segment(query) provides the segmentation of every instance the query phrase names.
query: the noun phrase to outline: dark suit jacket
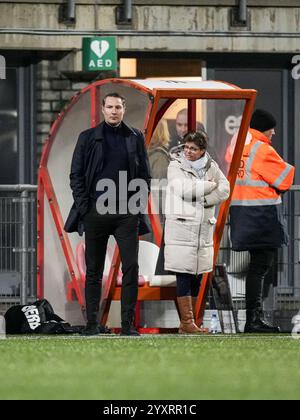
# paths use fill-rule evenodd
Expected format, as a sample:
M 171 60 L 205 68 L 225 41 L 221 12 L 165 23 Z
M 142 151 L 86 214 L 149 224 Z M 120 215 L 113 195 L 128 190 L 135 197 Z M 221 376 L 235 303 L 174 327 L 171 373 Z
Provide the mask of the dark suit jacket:
M 91 200 L 90 195 L 94 180 L 95 174 L 97 169 L 101 169 L 104 160 L 103 151 L 103 144 L 104 134 L 103 132 L 104 122 L 96 127 L 83 131 L 79 137 L 73 154 L 70 177 L 70 186 L 73 193 L 74 203 L 65 224 L 64 228 L 66 232 L 77 232 L 82 236 L 84 229 L 82 220 L 84 215 L 89 211 Z M 129 179 L 142 179 L 146 181 L 150 193 L 150 185 L 151 179 L 148 159 L 145 144 L 144 136 L 140 130 L 127 126 L 123 121 L 122 126 L 127 148 L 129 160 Z M 139 234 L 142 235 L 148 233 L 152 230 L 148 217 L 146 215 L 140 214 Z

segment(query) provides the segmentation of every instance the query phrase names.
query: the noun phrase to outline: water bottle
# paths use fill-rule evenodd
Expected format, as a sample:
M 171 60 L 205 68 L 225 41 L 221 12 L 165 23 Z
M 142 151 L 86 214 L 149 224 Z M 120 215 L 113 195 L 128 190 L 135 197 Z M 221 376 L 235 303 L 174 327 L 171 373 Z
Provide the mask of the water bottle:
M 2 316 L 0 316 L 0 339 L 5 339 L 6 337 L 6 331 L 5 318 Z
M 217 334 L 218 332 L 218 323 L 219 325 L 218 319 L 216 313 L 212 313 L 211 318 L 210 326 L 210 330 L 211 334 Z

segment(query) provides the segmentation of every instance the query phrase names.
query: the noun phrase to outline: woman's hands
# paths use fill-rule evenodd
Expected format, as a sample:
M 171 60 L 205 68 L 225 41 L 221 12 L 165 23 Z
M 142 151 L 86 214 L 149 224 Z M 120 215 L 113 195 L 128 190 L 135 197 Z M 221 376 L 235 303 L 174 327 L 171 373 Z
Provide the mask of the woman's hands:
M 204 181 L 204 195 L 208 195 L 209 194 L 214 190 L 217 188 L 217 183 L 213 181 Z

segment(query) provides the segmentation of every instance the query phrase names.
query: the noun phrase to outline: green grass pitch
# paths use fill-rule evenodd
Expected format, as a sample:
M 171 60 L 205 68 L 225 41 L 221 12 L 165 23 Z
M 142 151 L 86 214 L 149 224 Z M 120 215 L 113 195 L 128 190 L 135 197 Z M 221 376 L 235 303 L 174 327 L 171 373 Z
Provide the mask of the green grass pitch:
M 167 400 L 242 399 L 291 399 L 298 400 L 300 396 L 300 341 L 288 336 L 219 336 L 183 337 L 174 336 L 146 336 L 126 339 L 115 336 L 101 336 L 94 338 L 83 338 L 79 336 L 65 337 L 14 337 L 0 340 L 0 400 L 15 399 L 73 399 L 115 400 L 120 399 L 130 400 L 153 399 Z

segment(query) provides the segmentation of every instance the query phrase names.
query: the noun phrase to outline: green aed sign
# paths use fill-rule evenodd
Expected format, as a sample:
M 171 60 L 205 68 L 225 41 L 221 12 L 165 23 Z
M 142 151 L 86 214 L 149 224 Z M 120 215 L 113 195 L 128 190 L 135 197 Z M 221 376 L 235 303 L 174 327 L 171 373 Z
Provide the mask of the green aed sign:
M 117 70 L 117 58 L 116 37 L 94 37 L 92 38 L 83 38 L 83 42 L 82 46 L 83 52 L 83 71 L 106 71 L 110 70 L 113 71 Z

